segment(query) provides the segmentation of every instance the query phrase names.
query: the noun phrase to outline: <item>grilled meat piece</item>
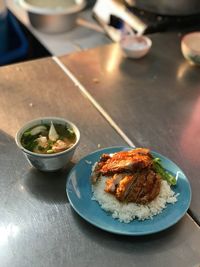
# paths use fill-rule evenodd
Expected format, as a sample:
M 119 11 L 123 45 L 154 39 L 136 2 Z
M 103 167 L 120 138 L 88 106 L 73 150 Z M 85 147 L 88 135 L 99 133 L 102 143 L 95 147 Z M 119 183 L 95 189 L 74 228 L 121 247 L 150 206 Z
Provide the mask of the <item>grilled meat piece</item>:
M 115 173 L 121 173 L 125 172 L 130 173 L 137 170 L 138 169 L 143 169 L 148 167 L 152 165 L 152 157 L 147 149 L 134 149 L 136 150 L 126 151 L 120 152 L 115 154 L 110 158 L 105 161 L 100 170 L 101 174 L 107 176 L 107 175 L 111 175 Z
M 146 184 L 143 189 L 145 190 L 142 190 L 137 202 L 143 204 L 149 203 L 150 202 L 155 199 L 158 195 L 160 191 L 161 183 L 161 176 L 156 173 L 152 171 L 152 172 L 149 173 L 147 177 Z
M 116 190 L 116 198 L 120 201 L 132 202 L 140 204 L 145 204 L 151 202 L 159 194 L 160 190 L 161 181 L 160 176 L 151 170 L 144 170 L 139 173 L 137 173 L 133 175 L 128 175 L 123 178 L 120 182 Z
M 140 204 L 146 204 L 150 202 L 157 197 L 160 191 L 161 182 L 161 178 L 153 169 L 153 164 L 152 166 L 153 158 L 150 153 L 149 149 L 138 148 L 130 151 L 124 151 L 116 153 L 111 156 L 107 154 L 103 154 L 100 160 L 96 165 L 93 172 L 92 177 L 92 182 L 94 183 L 102 176 L 107 176 L 106 181 L 105 191 L 114 195 L 119 201 L 126 202 L 132 202 Z
M 133 189 L 138 177 L 136 173 L 135 175 L 126 175 L 124 179 L 121 180 L 116 190 L 116 198 L 120 201 L 125 201 L 128 195 L 132 190 Z
M 109 178 L 106 179 L 106 184 L 105 191 L 109 193 L 115 193 L 116 189 L 116 188 L 120 182 L 127 174 L 121 173 L 123 174 L 115 174 L 113 177 Z
M 104 165 L 107 160 L 111 158 L 109 154 L 102 154 L 101 158 L 100 158 L 99 162 L 96 163 L 93 169 L 91 177 L 91 180 L 93 184 L 96 183 L 99 178 L 101 174 L 101 169 Z

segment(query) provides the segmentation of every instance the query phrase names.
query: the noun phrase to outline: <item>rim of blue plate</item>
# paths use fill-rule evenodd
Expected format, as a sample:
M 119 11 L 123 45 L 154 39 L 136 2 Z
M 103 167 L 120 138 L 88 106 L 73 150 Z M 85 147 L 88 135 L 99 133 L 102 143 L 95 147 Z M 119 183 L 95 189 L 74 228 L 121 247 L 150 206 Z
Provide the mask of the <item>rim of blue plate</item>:
M 191 202 L 192 194 L 190 183 L 187 177 L 180 167 L 174 162 L 170 159 L 157 152 L 150 150 L 150 152 L 154 155 L 159 156 L 163 159 L 173 164 L 176 168 L 180 169 L 184 177 L 185 181 L 186 179 L 189 195 L 189 197 L 187 201 L 187 205 L 184 209 L 182 213 L 174 220 L 170 223 L 163 227 L 155 231 L 156 230 L 151 230 L 144 232 L 137 232 L 117 230 L 113 229 L 111 230 L 93 221 L 85 214 L 79 210 L 73 202 L 71 198 L 69 190 L 68 190 L 70 182 L 70 178 L 72 174 L 83 161 L 87 161 L 87 157 L 90 157 L 94 155 L 99 154 L 102 152 L 107 153 L 111 150 L 117 150 L 109 153 L 113 153 L 123 150 L 128 150 L 137 148 L 138 147 L 120 146 L 113 146 L 111 147 L 107 147 L 96 150 L 88 154 L 80 159 L 77 163 L 71 170 L 67 176 L 66 191 L 69 202 L 71 206 L 78 215 L 86 221 L 92 225 L 100 229 L 114 234 L 132 236 L 142 236 L 146 235 L 155 234 L 165 230 L 173 226 L 174 225 L 186 214 Z M 121 223 L 124 225 L 129 225 L 131 224 Z M 141 222 L 137 219 L 133 221 L 136 221 Z M 100 206 L 96 201 L 96 203 L 100 208 Z M 114 222 L 116 219 L 112 218 Z M 108 214 L 105 210 L 104 213 Z M 147 219 L 147 220 L 151 221 L 151 219 Z M 156 215 L 155 216 L 155 217 L 159 215 L 160 214 Z M 91 199 L 91 201 L 95 201 L 93 200 Z M 112 215 L 109 216 L 112 217 Z

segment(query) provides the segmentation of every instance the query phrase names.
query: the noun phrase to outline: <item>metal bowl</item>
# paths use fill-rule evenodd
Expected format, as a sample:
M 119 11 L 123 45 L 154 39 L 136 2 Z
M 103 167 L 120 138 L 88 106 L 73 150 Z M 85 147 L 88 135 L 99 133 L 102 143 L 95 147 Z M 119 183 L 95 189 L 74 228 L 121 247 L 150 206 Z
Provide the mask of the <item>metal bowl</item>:
M 34 167 L 42 171 L 50 172 L 58 170 L 66 166 L 70 161 L 77 147 L 80 140 L 80 134 L 79 130 L 75 124 L 65 119 L 56 117 L 42 117 L 44 118 L 39 118 L 28 122 L 21 128 L 19 130 L 16 134 L 15 139 L 17 146 L 20 148 L 30 164 Z M 52 123 L 50 122 L 57 123 L 64 125 L 66 125 L 71 128 L 75 132 L 76 138 L 76 142 L 68 149 L 64 150 L 64 151 L 52 154 L 41 154 L 32 152 L 24 148 L 21 143 L 21 139 L 24 132 L 30 128 L 37 125 L 48 124 Z
M 23 8 L 27 11 L 30 22 L 32 25 L 34 27 L 40 31 L 47 33 L 58 33 L 65 32 L 70 30 L 75 26 L 77 15 L 81 10 L 83 10 L 86 5 L 86 1 L 84 0 L 74 0 L 74 5 L 70 5 L 69 7 L 50 7 L 40 6 L 42 7 L 35 5 L 33 0 L 20 0 L 19 2 L 22 8 Z

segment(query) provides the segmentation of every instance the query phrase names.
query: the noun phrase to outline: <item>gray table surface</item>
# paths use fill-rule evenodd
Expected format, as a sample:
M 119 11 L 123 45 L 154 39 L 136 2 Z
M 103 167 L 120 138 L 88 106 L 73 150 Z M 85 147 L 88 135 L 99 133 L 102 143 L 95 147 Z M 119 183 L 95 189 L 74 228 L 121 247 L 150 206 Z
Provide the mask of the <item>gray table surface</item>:
M 71 208 L 66 195 L 66 180 L 67 174 L 72 165 L 85 155 L 100 146 L 104 147 L 114 145 L 125 145 L 124 140 L 120 137 L 80 91 L 78 87 L 72 82 L 52 59 L 44 59 L 6 67 L 0 68 L 0 123 L 1 127 L 0 134 L 0 165 L 1 169 L 0 178 L 0 266 L 5 267 L 11 266 L 18 267 L 68 266 L 72 267 L 95 266 L 147 266 L 180 266 L 187 267 L 196 266 L 200 261 L 200 228 L 187 214 L 174 226 L 164 232 L 144 237 L 127 237 L 111 234 L 94 227 L 79 217 Z M 81 131 L 81 141 L 70 166 L 59 172 L 51 174 L 46 174 L 31 168 L 24 157 L 15 144 L 14 139 L 15 132 L 25 121 L 41 116 L 49 115 L 65 117 L 75 122 Z
M 101 45 L 111 43 L 111 40 L 103 33 L 78 25 L 70 31 L 59 34 L 48 34 L 41 32 L 36 29 L 30 24 L 29 19 L 27 13 L 20 5 L 18 0 L 7 0 L 7 6 L 12 13 L 18 18 L 21 23 L 23 23 L 42 45 L 53 55 L 58 56 L 74 52 L 91 48 L 97 47 Z M 91 9 L 87 7 L 87 9 L 80 13 L 78 17 L 95 25 L 97 24 L 93 19 Z
M 126 59 L 122 54 L 118 45 L 114 44 L 68 56 L 60 58 L 64 64 L 111 117 L 118 125 L 137 146 L 149 147 L 154 150 L 159 152 L 170 158 L 178 164 L 186 174 L 191 182 L 193 194 L 190 210 L 195 219 L 200 223 L 200 181 L 199 177 L 200 169 L 200 143 L 199 139 L 200 129 L 200 69 L 189 64 L 183 57 L 181 53 L 180 43 L 181 37 L 176 33 L 152 34 L 153 45 L 149 55 L 139 60 Z

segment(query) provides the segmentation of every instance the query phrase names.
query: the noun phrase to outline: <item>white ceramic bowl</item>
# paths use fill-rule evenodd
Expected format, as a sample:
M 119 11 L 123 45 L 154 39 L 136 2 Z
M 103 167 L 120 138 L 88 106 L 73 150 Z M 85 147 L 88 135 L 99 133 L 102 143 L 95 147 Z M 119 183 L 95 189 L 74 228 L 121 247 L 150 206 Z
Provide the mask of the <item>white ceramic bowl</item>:
M 145 36 L 129 35 L 128 35 L 120 41 L 120 44 L 123 51 L 126 56 L 130 58 L 134 58 L 137 59 L 145 56 L 149 51 L 152 45 L 152 43 L 151 39 Z
M 38 0 L 19 0 L 19 2 L 22 8 L 27 11 L 27 12 L 31 25 L 40 31 L 47 33 L 60 33 L 68 31 L 72 29 L 75 25 L 77 16 L 79 12 L 83 10 L 86 5 L 86 1 L 84 0 L 74 0 L 74 5 L 68 6 L 70 7 L 61 6 L 63 5 L 56 7 L 54 6 L 50 7 L 43 5 L 45 4 L 39 5 L 37 3 Z M 42 0 L 40 0 L 41 3 Z
M 79 130 L 75 124 L 65 119 L 56 117 L 42 117 L 44 118 L 39 118 L 28 122 L 23 126 L 19 130 L 16 134 L 15 139 L 17 145 L 22 151 L 26 157 L 29 163 L 36 168 L 42 171 L 55 171 L 60 169 L 67 165 L 67 163 L 69 163 L 80 140 L 80 134 Z M 44 124 L 50 124 L 52 120 L 53 123 L 58 123 L 64 125 L 66 125 L 72 129 L 75 133 L 76 137 L 76 141 L 73 145 L 73 146 L 66 150 L 58 153 L 50 154 L 40 154 L 32 152 L 24 148 L 21 143 L 21 138 L 24 132 L 30 128 L 37 125 Z
M 182 39 L 181 44 L 181 48 L 183 55 L 189 62 L 193 64 L 200 65 L 200 32 L 191 32 L 193 33 L 186 34 Z

